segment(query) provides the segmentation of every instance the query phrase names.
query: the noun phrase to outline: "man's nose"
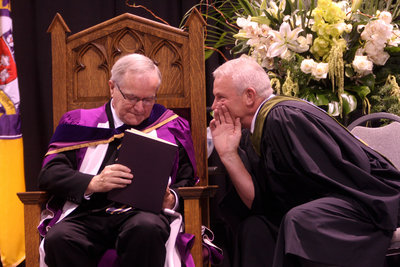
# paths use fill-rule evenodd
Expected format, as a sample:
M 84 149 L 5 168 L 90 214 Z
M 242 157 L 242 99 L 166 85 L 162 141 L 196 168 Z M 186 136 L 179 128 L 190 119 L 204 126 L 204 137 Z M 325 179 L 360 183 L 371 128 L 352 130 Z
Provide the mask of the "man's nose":
M 213 110 L 217 107 L 217 103 L 215 99 L 214 100 L 212 104 L 211 109 Z
M 140 112 L 144 111 L 144 107 L 143 100 L 139 100 L 135 105 L 134 108 L 136 111 L 140 111 Z

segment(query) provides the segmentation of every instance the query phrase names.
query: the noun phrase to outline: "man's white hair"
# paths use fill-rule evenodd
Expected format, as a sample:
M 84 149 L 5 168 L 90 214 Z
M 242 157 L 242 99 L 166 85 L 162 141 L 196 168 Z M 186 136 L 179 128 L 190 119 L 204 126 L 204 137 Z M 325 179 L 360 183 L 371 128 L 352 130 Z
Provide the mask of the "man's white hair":
M 213 73 L 214 79 L 217 79 L 221 77 L 231 77 L 233 84 L 236 88 L 238 94 L 242 94 L 244 90 L 248 88 L 252 88 L 256 91 L 258 95 L 265 98 L 269 96 L 273 91 L 270 84 L 270 80 L 267 73 L 265 71 L 253 58 L 246 56 L 241 56 L 241 57 L 228 61 L 223 64 L 216 69 Z
M 157 72 L 161 85 L 161 73 L 157 65 L 149 58 L 141 54 L 133 53 L 134 54 L 129 54 L 122 57 L 118 59 L 114 65 L 111 70 L 111 76 L 110 80 L 115 81 L 118 85 L 123 86 L 124 80 L 126 74 L 131 75 L 137 75 L 148 74 L 153 72 Z

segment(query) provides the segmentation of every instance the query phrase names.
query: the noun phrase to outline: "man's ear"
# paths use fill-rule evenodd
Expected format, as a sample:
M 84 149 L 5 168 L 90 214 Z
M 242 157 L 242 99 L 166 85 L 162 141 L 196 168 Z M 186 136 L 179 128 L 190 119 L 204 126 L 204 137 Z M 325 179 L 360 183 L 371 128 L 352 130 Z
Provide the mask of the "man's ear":
M 254 88 L 248 87 L 250 88 L 246 88 L 244 92 L 245 103 L 247 106 L 251 106 L 255 104 L 257 96 L 257 94 Z
M 110 91 L 110 96 L 113 97 L 113 95 L 115 87 L 114 82 L 111 80 L 109 80 L 108 83 Z

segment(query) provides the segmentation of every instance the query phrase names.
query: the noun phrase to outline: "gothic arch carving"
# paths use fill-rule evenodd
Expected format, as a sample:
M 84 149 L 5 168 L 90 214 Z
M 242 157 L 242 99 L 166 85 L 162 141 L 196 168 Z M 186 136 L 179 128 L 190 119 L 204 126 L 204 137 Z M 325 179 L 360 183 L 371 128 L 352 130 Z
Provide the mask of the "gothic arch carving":
M 167 40 L 160 40 L 154 44 L 150 52 L 149 57 L 153 59 L 154 61 L 159 63 L 158 66 L 160 69 L 161 73 L 168 71 L 168 75 L 163 75 L 163 80 L 162 85 L 157 95 L 159 98 L 171 96 L 184 96 L 183 74 L 182 56 L 179 51 L 173 43 Z
M 116 60 L 121 56 L 125 54 L 132 53 L 138 53 L 143 54 L 145 53 L 144 48 L 144 42 L 142 36 L 137 32 L 127 28 L 124 28 L 113 38 L 111 52 L 111 58 L 112 60 L 111 65 L 113 65 Z
M 84 46 L 76 52 L 76 57 L 73 75 L 73 90 L 69 91 L 74 93 L 72 97 L 73 102 L 81 102 L 90 99 L 107 100 L 109 93 L 108 86 L 104 85 L 104 80 L 108 80 L 109 76 L 109 65 L 107 61 L 106 51 L 103 45 L 92 42 Z M 94 88 L 96 89 L 86 90 L 82 88 Z

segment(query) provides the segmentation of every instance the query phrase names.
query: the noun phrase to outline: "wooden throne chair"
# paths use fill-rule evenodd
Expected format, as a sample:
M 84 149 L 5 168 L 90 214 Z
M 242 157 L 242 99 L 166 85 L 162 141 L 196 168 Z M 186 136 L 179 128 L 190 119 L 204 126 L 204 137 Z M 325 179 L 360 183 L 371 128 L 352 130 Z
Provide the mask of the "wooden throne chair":
M 136 52 L 148 56 L 157 63 L 162 73 L 162 85 L 157 95 L 157 102 L 173 110 L 180 115 L 188 119 L 190 123 L 195 151 L 195 155 L 200 181 L 195 187 L 181 188 L 179 190 L 184 199 L 185 232 L 195 234 L 195 242 L 192 249 L 192 253 L 196 266 L 203 266 L 201 225 L 209 225 L 209 198 L 215 194 L 217 187 L 208 185 L 208 179 L 206 129 L 206 99 L 203 32 L 205 24 L 198 11 L 194 10 L 186 22 L 184 29 L 180 29 L 130 14 L 126 13 L 77 33 L 69 35 L 70 31 L 60 14 L 56 14 L 48 30 L 51 35 L 52 58 L 53 123 L 55 129 L 62 115 L 72 109 L 97 107 L 105 103 L 110 97 L 107 82 L 110 76 L 110 70 L 115 61 L 124 54 Z M 39 266 L 39 249 L 40 237 L 37 230 L 42 206 L 49 199 L 45 191 L 17 193 L 24 206 L 26 259 L 26 266 L 32 267 Z

